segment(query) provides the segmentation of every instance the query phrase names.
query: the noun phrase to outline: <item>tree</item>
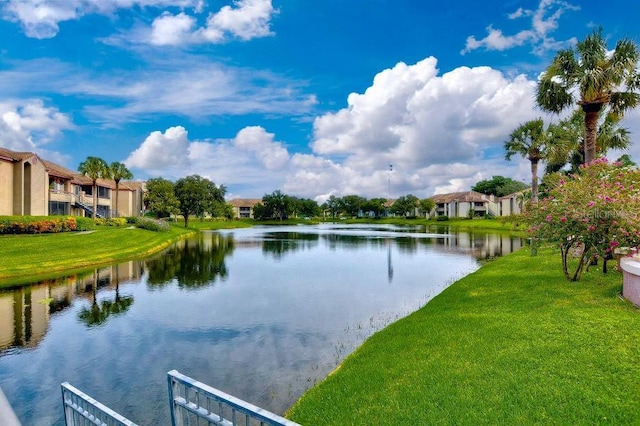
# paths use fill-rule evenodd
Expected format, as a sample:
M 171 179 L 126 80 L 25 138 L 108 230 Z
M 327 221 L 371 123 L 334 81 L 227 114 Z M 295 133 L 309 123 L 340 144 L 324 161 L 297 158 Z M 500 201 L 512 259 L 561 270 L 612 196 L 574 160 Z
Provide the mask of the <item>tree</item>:
M 360 196 L 356 195 L 349 195 L 342 197 L 341 204 L 341 210 L 345 212 L 349 217 L 357 217 L 363 206 L 366 200 L 366 199 Z
M 594 257 L 610 258 L 616 247 L 637 247 L 640 242 L 640 212 L 637 201 L 637 184 L 640 180 L 640 170 L 624 166 L 619 163 L 609 164 L 605 157 L 581 167 L 581 173 L 567 176 L 557 173 L 547 178 L 548 186 L 548 196 L 540 200 L 538 204 L 530 204 L 525 210 L 524 215 L 530 226 L 529 231 L 533 238 L 555 243 L 560 247 L 564 275 L 571 281 L 579 280 L 584 266 Z M 577 257 L 578 261 L 572 261 L 573 256 Z M 602 270 L 606 273 L 606 262 Z
M 415 210 L 418 206 L 419 199 L 415 195 L 410 194 L 403 196 L 399 197 L 393 204 L 391 208 L 392 213 L 405 216 L 415 216 Z
M 341 211 L 342 207 L 342 200 L 334 195 L 331 195 L 322 205 L 322 209 L 330 212 L 331 216 L 335 218 Z
M 372 198 L 364 202 L 362 206 L 362 210 L 366 212 L 370 212 L 374 214 L 375 218 L 380 218 L 386 209 L 386 204 L 387 200 L 384 198 Z
M 488 195 L 494 195 L 500 197 L 521 191 L 527 188 L 525 184 L 516 180 L 497 175 L 489 179 L 482 180 L 476 183 L 471 189 L 474 191 Z
M 219 188 L 211 181 L 198 175 L 191 175 L 176 181 L 174 188 L 175 197 L 177 198 L 180 212 L 183 215 L 185 228 L 188 227 L 188 219 L 190 215 L 194 215 L 198 217 L 204 217 L 205 213 L 211 213 L 215 207 L 216 203 L 224 203 L 224 194 L 226 190 L 223 185 Z
M 636 68 L 640 55 L 636 44 L 628 39 L 619 40 L 612 54 L 608 53 L 606 44 L 600 27 L 574 47 L 559 51 L 541 77 L 538 84 L 536 97 L 538 105 L 545 111 L 558 113 L 575 104 L 579 105 L 585 114 L 584 118 L 585 134 L 584 141 L 585 163 L 595 160 L 597 153 L 597 123 L 599 114 L 606 106 L 613 115 L 622 117 L 625 111 L 635 108 L 640 101 L 640 94 L 636 93 L 640 85 L 640 75 Z
M 148 209 L 154 213 L 157 218 L 166 217 L 179 212 L 179 203 L 174 191 L 174 183 L 168 180 L 159 177 L 150 179 L 146 182 L 145 199 L 145 203 Z
M 435 204 L 434 200 L 430 198 L 425 198 L 427 199 L 423 199 L 419 200 L 418 207 L 419 211 L 422 216 L 428 216 L 433 209 L 435 208 Z
M 518 154 L 526 158 L 530 161 L 531 169 L 532 202 L 538 201 L 538 180 L 537 173 L 539 161 L 545 159 L 549 143 L 549 132 L 545 129 L 542 117 L 522 124 L 511 133 L 504 146 L 506 151 L 505 159 L 510 160 L 512 156 Z
M 572 115 L 551 126 L 549 130 L 550 136 L 550 142 L 547 153 L 547 173 L 552 173 L 561 170 L 565 165 L 570 164 L 572 173 L 579 173 L 579 166 L 585 163 L 584 140 L 584 112 L 580 109 L 576 109 Z M 597 135 L 597 156 L 604 156 L 611 149 L 623 150 L 628 148 L 631 142 L 629 130 L 619 126 L 621 118 L 613 113 L 600 113 Z
M 309 199 L 302 199 L 295 197 L 290 197 L 292 204 L 292 211 L 293 213 L 302 217 L 316 217 L 321 214 L 321 210 L 316 201 Z
M 637 165 L 631 158 L 628 154 L 624 154 L 615 161 L 619 163 L 624 166 L 632 168 L 637 166 Z
M 273 216 L 281 221 L 289 215 L 292 211 L 292 199 L 288 196 L 279 190 L 275 190 L 272 194 L 267 194 L 263 196 L 262 201 L 264 206 L 267 211 L 271 212 Z
M 78 170 L 81 174 L 92 180 L 92 193 L 93 197 L 92 218 L 96 219 L 97 203 L 97 179 L 110 179 L 110 172 L 109 167 L 105 161 L 98 157 L 89 156 L 86 160 L 80 163 Z
M 116 201 L 115 208 L 116 212 L 116 216 L 119 216 L 119 185 L 121 180 L 124 179 L 128 180 L 133 179 L 133 175 L 123 163 L 119 162 L 112 162 L 109 167 L 110 171 L 111 178 L 115 181 Z

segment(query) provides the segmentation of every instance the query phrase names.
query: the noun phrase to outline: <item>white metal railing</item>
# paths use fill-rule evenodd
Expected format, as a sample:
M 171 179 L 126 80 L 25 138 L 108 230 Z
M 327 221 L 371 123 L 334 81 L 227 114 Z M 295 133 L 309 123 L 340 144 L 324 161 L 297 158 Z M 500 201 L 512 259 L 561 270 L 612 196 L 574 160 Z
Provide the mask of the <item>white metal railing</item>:
M 88 425 L 111 426 L 137 426 L 136 424 L 69 384 L 66 382 L 61 384 L 65 420 L 66 426 L 83 426 Z
M 228 426 L 243 425 L 300 426 L 300 425 L 207 385 L 182 374 L 174 369 L 168 373 L 168 388 L 170 400 L 170 411 L 173 426 L 194 425 L 211 425 Z
M 20 426 L 21 424 L 1 388 L 0 389 L 0 425 L 7 426 Z

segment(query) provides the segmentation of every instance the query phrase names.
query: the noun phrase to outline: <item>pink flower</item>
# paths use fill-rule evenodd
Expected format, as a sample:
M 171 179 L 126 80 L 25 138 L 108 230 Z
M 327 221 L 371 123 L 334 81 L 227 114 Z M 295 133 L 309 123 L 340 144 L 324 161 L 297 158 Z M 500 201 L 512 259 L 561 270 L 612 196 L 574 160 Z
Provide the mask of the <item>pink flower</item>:
M 595 205 L 595 202 L 594 201 L 590 201 L 587 205 L 587 207 L 591 207 Z
M 549 222 L 553 221 L 552 220 L 552 216 L 551 215 L 547 215 L 546 217 L 546 221 Z
M 561 217 L 560 221 L 564 223 L 564 221 L 565 223 L 567 219 L 565 218 L 567 217 L 562 216 L 564 217 Z

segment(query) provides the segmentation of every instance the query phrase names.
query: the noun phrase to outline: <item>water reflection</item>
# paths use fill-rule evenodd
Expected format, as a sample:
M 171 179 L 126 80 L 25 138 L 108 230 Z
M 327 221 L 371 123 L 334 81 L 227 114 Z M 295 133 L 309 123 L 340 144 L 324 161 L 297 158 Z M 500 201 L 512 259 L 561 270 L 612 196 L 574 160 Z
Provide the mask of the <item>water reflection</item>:
M 522 244 L 519 238 L 479 233 L 452 232 L 442 236 L 431 229 L 417 227 L 324 225 L 315 227 L 284 227 L 204 232 L 148 259 L 123 263 L 0 292 L 0 383 L 24 424 L 35 425 L 62 424 L 58 385 L 66 380 L 140 424 L 166 424 L 168 420 L 165 373 L 173 368 L 267 409 L 282 413 L 303 391 L 328 374 L 372 333 L 419 308 L 454 280 L 478 267 L 477 259 L 485 259 L 517 249 Z
M 148 273 L 147 284 L 152 287 L 159 288 L 172 284 L 175 280 L 180 288 L 197 288 L 213 284 L 218 278 L 224 280 L 228 273 L 227 267 L 224 260 L 226 256 L 232 254 L 234 247 L 234 242 L 232 236 L 224 236 L 213 233 L 201 233 L 195 238 L 180 241 L 165 252 L 145 262 L 145 267 Z
M 110 316 L 119 315 L 124 313 L 130 308 L 134 301 L 133 296 L 125 295 L 120 295 L 119 282 L 119 276 L 114 277 L 110 276 L 106 279 L 100 279 L 100 271 L 96 269 L 93 274 L 96 285 L 91 285 L 92 301 L 91 306 L 82 308 L 78 314 L 78 318 L 89 327 L 101 325 L 105 323 Z M 102 283 L 102 287 L 108 287 L 112 282 L 115 283 L 115 294 L 113 299 L 103 299 L 99 301 L 97 297 L 98 283 Z
M 88 325 L 97 325 L 105 322 L 110 315 L 126 312 L 133 302 L 133 298 L 128 295 L 120 295 L 119 283 L 139 279 L 142 274 L 142 261 L 129 261 L 121 264 L 98 268 L 53 279 L 44 280 L 17 288 L 0 290 L 0 351 L 10 348 L 29 348 L 36 347 L 46 334 L 51 317 L 71 307 L 74 299 L 91 300 L 90 306 L 82 309 L 79 318 Z M 98 300 L 97 295 L 99 289 L 115 289 L 115 296 L 112 300 L 106 299 Z

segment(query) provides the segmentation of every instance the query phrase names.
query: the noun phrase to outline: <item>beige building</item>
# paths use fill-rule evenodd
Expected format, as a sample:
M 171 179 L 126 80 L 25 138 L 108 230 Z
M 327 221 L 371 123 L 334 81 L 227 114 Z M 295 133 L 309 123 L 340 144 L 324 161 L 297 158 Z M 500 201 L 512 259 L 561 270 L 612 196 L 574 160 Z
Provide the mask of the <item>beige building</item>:
M 486 215 L 499 216 L 507 216 L 521 214 L 522 210 L 522 195 L 524 191 L 515 193 L 502 197 L 496 197 L 492 195 L 488 195 L 473 191 L 467 191 L 444 194 L 438 194 L 431 197 L 435 204 L 435 208 L 432 214 L 438 216 L 443 215 L 452 218 L 460 218 L 469 217 L 472 211 L 474 216 L 482 216 Z
M 226 202 L 233 207 L 234 218 L 254 218 L 253 209 L 255 205 L 262 203 L 262 199 L 234 199 Z
M 49 161 L 41 159 L 37 154 L 29 152 L 16 152 L 0 147 L 0 215 L 32 215 L 36 216 L 59 215 L 90 216 L 93 204 L 93 183 L 89 178 Z M 97 180 L 97 214 L 102 217 L 139 216 L 143 213 L 144 182 L 121 182 L 116 194 L 114 180 Z M 119 212 L 115 212 L 117 194 Z

